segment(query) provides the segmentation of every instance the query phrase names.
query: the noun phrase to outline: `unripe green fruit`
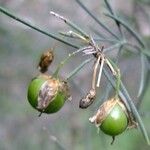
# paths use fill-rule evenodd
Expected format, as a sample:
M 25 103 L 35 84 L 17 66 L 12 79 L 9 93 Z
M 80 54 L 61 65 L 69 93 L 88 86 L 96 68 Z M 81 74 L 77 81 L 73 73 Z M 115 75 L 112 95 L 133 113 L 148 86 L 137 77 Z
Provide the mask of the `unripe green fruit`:
M 124 112 L 119 104 L 116 104 L 112 109 L 105 119 L 100 126 L 100 129 L 106 134 L 113 136 L 115 136 L 122 133 L 127 127 L 128 125 L 128 120 L 126 115 L 125 112 Z
M 50 76 L 45 75 L 41 75 L 33 79 L 30 83 L 28 89 L 28 95 L 27 93 L 28 100 L 32 107 L 39 111 L 43 113 L 54 113 L 61 109 L 65 102 L 65 101 L 68 97 L 68 87 L 66 83 L 66 82 L 58 80 L 58 79 L 53 78 Z

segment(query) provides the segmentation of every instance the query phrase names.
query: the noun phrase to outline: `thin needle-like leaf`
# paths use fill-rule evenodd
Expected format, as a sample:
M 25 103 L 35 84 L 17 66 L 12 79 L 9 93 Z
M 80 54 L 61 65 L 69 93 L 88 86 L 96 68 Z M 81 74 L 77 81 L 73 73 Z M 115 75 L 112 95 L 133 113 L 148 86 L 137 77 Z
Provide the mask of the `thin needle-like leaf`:
M 117 21 L 129 31 L 138 42 L 141 46 L 143 48 L 145 48 L 145 45 L 140 36 L 131 28 L 130 28 L 128 24 L 126 23 L 121 19 L 117 17 L 110 14 L 104 14 L 107 16 Z
M 148 134 L 145 128 L 142 120 L 139 113 L 138 112 L 132 100 L 125 87 L 121 81 L 121 87 L 122 91 L 126 97 L 129 105 L 133 114 L 134 114 L 136 121 L 137 121 L 141 131 L 148 145 L 150 145 L 150 141 L 148 135 Z
M 111 6 L 107 0 L 104 0 L 105 3 L 108 9 L 111 14 L 114 14 L 114 12 L 112 8 L 111 7 Z
M 87 9 L 89 8 L 85 8 L 87 7 L 79 0 L 76 0 L 77 3 L 88 13 L 91 17 L 92 18 L 104 29 L 113 36 L 117 39 L 119 39 L 118 36 L 111 31 L 110 28 L 109 28 L 102 22 L 90 12 L 91 11 Z
M 116 16 L 116 14 L 109 3 L 108 0 L 104 0 L 107 7 L 111 15 L 112 14 L 114 16 Z M 121 29 L 120 23 L 116 20 L 115 21 L 118 27 L 120 33 L 123 38 L 124 36 L 124 34 Z
M 67 77 L 67 80 L 69 80 L 76 74 L 88 63 L 94 59 L 95 58 L 90 58 L 84 61 L 76 68 L 70 73 L 69 74 Z
M 104 49 L 104 52 L 107 52 L 115 49 L 119 47 L 124 45 L 125 43 L 126 45 L 126 41 L 121 41 L 109 47 Z
M 144 88 L 145 78 L 145 70 L 146 72 L 145 67 L 145 57 L 141 52 L 141 72 L 140 70 L 141 73 L 140 84 L 137 97 L 141 97 L 140 96 L 142 93 Z
M 92 27 L 89 28 L 97 35 L 101 38 L 106 39 L 108 38 L 100 32 L 95 29 Z
M 50 14 L 62 20 L 63 21 L 73 29 L 82 35 L 86 38 L 89 38 L 88 34 L 84 31 L 71 21 L 68 19 L 52 11 L 50 11 Z
M 103 72 L 105 76 L 111 84 L 112 85 L 115 90 L 116 88 L 116 83 L 114 79 L 113 78 L 106 69 L 104 66 L 103 71 Z M 124 95 L 121 91 L 119 91 L 119 95 L 122 100 L 123 100 L 126 105 L 126 106 L 130 112 L 130 110 L 131 110 L 125 96 Z
M 112 39 L 108 39 L 107 37 L 107 39 L 101 38 L 95 38 L 97 37 L 94 38 L 93 37 L 94 41 L 100 42 L 104 42 L 115 43 L 118 41 Z
M 10 17 L 11 18 L 12 18 L 17 21 L 35 30 L 43 34 L 52 38 L 65 44 L 74 48 L 78 48 L 78 46 L 74 45 L 73 44 L 58 37 L 51 33 L 49 33 L 36 26 L 33 25 L 18 17 L 12 13 L 10 12 L 6 9 L 0 6 L 0 12 L 1 12 L 6 15 Z

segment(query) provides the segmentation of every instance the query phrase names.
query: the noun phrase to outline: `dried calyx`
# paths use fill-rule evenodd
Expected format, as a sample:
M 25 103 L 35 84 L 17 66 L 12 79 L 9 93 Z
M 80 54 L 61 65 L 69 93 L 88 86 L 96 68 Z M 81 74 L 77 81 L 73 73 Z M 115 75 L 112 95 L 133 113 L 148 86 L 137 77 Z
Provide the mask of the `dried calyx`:
M 28 100 L 31 105 L 36 109 L 42 113 L 54 113 L 58 111 L 63 106 L 65 101 L 69 98 L 69 89 L 67 83 L 68 82 L 62 81 L 51 76 L 45 75 L 44 74 L 39 76 L 38 76 L 32 80 L 30 84 L 29 83 L 28 92 Z
M 113 98 L 103 103 L 100 107 L 97 112 L 93 117 L 89 118 L 89 119 L 91 123 L 95 123 L 96 127 L 100 128 L 104 133 L 109 135 L 113 137 L 113 141 L 115 136 L 120 134 L 126 130 L 127 128 L 136 127 L 137 125 L 137 124 L 134 120 L 130 113 L 128 111 L 123 102 L 117 98 Z

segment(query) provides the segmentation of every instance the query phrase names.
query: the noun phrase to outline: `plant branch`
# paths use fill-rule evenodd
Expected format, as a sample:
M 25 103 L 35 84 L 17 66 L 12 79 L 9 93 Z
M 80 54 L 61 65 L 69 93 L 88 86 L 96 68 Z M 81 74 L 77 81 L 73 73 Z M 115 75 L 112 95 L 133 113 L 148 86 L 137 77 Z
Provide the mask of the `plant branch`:
M 0 12 L 1 12 L 6 15 L 15 20 L 33 29 L 43 34 L 52 38 L 65 44 L 74 48 L 79 48 L 75 45 L 73 45 L 73 44 L 66 41 L 58 37 L 51 33 L 49 33 L 46 31 L 45 31 L 38 27 L 33 25 L 18 17 L 6 9 L 0 6 Z
M 89 36 L 80 28 L 75 24 L 66 18 L 52 11 L 50 11 L 50 14 L 58 18 L 63 21 L 72 28 L 83 36 L 85 37 L 83 38 L 89 39 Z
M 141 39 L 141 38 L 133 29 L 129 27 L 129 25 L 119 18 L 110 14 L 104 14 L 107 16 L 117 21 L 129 31 L 138 42 L 141 46 L 143 48 L 145 48 L 145 44 L 144 43 Z
M 76 68 L 70 73 L 69 74 L 67 77 L 67 80 L 69 80 L 76 74 L 88 63 L 94 59 L 93 57 L 91 58 L 90 58 L 84 61 Z
M 108 0 L 104 0 L 108 10 L 110 13 L 111 14 L 116 17 L 116 14 L 109 3 Z M 122 37 L 123 39 L 124 37 L 124 33 L 122 31 L 120 24 L 117 20 L 115 20 L 116 24 L 118 27 L 120 33 Z
M 122 46 L 127 43 L 124 39 L 123 41 L 121 41 L 109 47 L 104 49 L 104 52 L 107 52 L 115 49 L 121 46 Z
M 77 3 L 88 13 L 91 17 L 92 18 L 104 29 L 114 37 L 117 39 L 119 39 L 117 35 L 112 32 L 105 24 L 98 19 L 96 19 L 98 18 L 94 16 L 90 11 L 91 10 L 87 10 L 89 9 L 79 0 L 76 0 Z

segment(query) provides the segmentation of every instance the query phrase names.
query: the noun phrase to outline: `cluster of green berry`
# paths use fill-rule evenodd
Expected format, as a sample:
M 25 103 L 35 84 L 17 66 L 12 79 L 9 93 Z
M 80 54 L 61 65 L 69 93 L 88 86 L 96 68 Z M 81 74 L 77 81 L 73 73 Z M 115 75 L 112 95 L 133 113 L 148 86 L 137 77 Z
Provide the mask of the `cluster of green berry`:
M 42 54 L 38 67 L 40 71 L 40 75 L 36 76 L 38 77 L 33 78 L 29 85 L 28 90 L 28 95 L 27 93 L 29 104 L 30 102 L 31 106 L 40 112 L 40 114 L 45 113 L 49 114 L 54 113 L 60 110 L 63 106 L 66 100 L 70 97 L 68 84 L 67 81 L 61 80 L 58 77 L 52 76 L 47 75 L 46 72 L 47 71 L 49 66 L 52 62 L 54 58 L 53 52 L 52 51 L 48 51 L 48 52 Z M 124 103 L 120 100 L 118 96 L 115 96 L 115 97 L 109 100 L 104 102 L 100 107 L 97 112 L 93 117 L 89 118 L 90 122 L 95 124 L 98 129 L 101 129 L 104 133 L 109 135 L 113 137 L 113 142 L 115 137 L 115 136 L 122 133 L 123 132 L 129 127 L 133 126 L 134 122 L 131 116 Z M 90 105 L 91 105 L 96 96 L 95 83 L 95 74 L 93 77 L 92 88 L 85 98 L 80 99 L 80 105 L 79 103 L 80 108 L 86 108 Z M 97 59 L 95 66 L 96 69 L 98 64 L 100 60 L 101 59 Z

